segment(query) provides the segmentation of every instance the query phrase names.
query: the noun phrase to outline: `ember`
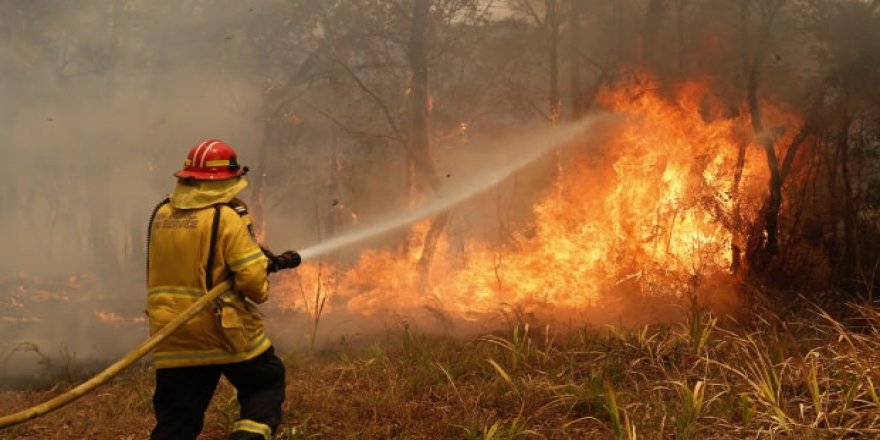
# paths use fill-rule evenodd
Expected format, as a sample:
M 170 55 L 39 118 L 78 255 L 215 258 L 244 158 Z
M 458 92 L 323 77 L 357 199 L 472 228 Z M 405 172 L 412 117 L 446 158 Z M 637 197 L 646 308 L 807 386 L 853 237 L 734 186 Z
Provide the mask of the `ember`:
M 142 316 L 136 317 L 125 317 L 116 312 L 100 310 L 96 310 L 94 314 L 100 321 L 114 326 L 115 327 L 119 327 L 123 325 L 138 325 L 146 322 L 146 318 Z

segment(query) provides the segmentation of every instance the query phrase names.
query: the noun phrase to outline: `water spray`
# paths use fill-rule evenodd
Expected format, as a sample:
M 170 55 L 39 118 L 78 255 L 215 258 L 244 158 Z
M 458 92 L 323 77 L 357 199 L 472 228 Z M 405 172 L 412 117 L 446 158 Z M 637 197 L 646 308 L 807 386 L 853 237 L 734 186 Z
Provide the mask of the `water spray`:
M 298 251 L 305 262 L 409 225 L 460 204 L 494 187 L 517 172 L 533 163 L 549 152 L 572 140 L 598 123 L 609 118 L 609 115 L 599 114 L 584 119 L 580 121 L 558 126 L 550 131 L 544 131 L 528 136 L 521 137 L 507 145 L 506 149 L 518 153 L 516 159 L 496 167 L 493 171 L 479 175 L 471 181 L 447 185 L 434 195 L 432 201 L 417 209 L 397 216 L 378 221 L 370 225 L 309 246 Z
M 308 261 L 400 228 L 448 209 L 492 188 L 513 174 L 539 159 L 545 154 L 569 142 L 598 123 L 607 119 L 609 115 L 596 115 L 576 122 L 559 126 L 550 130 L 519 138 L 509 144 L 507 150 L 517 153 L 517 159 L 471 181 L 456 185 L 450 185 L 436 194 L 434 200 L 417 210 L 384 220 L 367 227 L 306 247 L 300 251 L 303 260 Z M 168 337 L 208 306 L 223 293 L 229 290 L 229 283 L 220 283 L 136 348 L 87 381 L 60 395 L 43 403 L 0 418 L 0 430 L 47 414 L 87 394 L 114 377 L 147 354 Z

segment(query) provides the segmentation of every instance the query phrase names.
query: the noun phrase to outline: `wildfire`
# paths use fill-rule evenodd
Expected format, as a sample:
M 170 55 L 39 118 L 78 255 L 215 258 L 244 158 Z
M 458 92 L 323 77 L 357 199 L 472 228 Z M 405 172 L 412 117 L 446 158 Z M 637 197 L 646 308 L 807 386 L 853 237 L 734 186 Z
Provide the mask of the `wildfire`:
M 568 157 L 553 185 L 533 208 L 530 227 L 514 232 L 508 245 L 498 246 L 476 239 L 455 240 L 454 251 L 448 233 L 439 240 L 430 271 L 427 275 L 417 267 L 429 223 L 415 224 L 407 250 L 365 250 L 354 268 L 342 269 L 311 263 L 282 279 L 279 288 L 285 294 L 284 307 L 304 308 L 316 293 L 331 297 L 334 307 L 368 315 L 382 311 L 401 311 L 429 308 L 460 319 L 498 310 L 499 304 L 540 305 L 571 309 L 602 307 L 621 294 L 651 296 L 684 294 L 697 279 L 728 275 L 732 261 L 732 245 L 737 239 L 738 218 L 754 216 L 766 191 L 767 173 L 763 152 L 751 140 L 748 116 L 728 116 L 706 83 L 689 82 L 672 91 L 660 91 L 644 79 L 605 90 L 598 99 L 602 106 L 626 119 L 596 147 L 588 139 Z M 738 152 L 747 146 L 744 165 L 737 180 Z M 784 115 L 774 108 L 769 113 Z

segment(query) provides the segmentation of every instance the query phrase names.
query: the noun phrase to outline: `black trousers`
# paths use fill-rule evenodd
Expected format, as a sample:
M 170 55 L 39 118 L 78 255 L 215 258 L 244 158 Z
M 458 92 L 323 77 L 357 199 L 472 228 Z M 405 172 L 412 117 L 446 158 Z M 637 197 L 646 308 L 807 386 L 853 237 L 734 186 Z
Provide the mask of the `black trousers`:
M 156 388 L 153 401 L 157 424 L 151 435 L 151 440 L 181 440 L 196 439 L 203 426 L 204 415 L 222 373 L 237 390 L 237 398 L 241 408 L 239 420 L 234 424 L 230 440 L 269 440 L 281 422 L 281 406 L 285 397 L 285 368 L 271 346 L 267 351 L 253 359 L 238 363 L 204 366 L 156 369 Z

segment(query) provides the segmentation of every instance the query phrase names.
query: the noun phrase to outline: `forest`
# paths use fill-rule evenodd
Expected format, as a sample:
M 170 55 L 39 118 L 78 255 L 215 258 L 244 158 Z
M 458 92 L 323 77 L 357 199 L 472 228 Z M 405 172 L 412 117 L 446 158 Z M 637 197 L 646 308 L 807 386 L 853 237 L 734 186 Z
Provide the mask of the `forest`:
M 880 435 L 878 279 L 880 272 L 880 0 L 79 0 L 3 0 L 0 7 L 0 132 L 4 133 L 0 214 L 5 252 L 0 263 L 0 413 L 9 414 L 61 393 L 91 375 L 146 337 L 144 270 L 146 229 L 151 209 L 174 187 L 173 173 L 197 143 L 216 137 L 234 146 L 249 169 L 246 199 L 258 240 L 275 250 L 298 249 L 306 261 L 298 269 L 272 276 L 266 327 L 289 371 L 285 418 L 276 438 L 556 438 L 867 438 Z M 0 431 L 0 438 L 143 438 L 151 427 L 152 366 L 144 361 L 89 396 L 43 419 Z M 223 382 L 210 408 L 203 438 L 224 438 L 238 411 L 233 388 Z

